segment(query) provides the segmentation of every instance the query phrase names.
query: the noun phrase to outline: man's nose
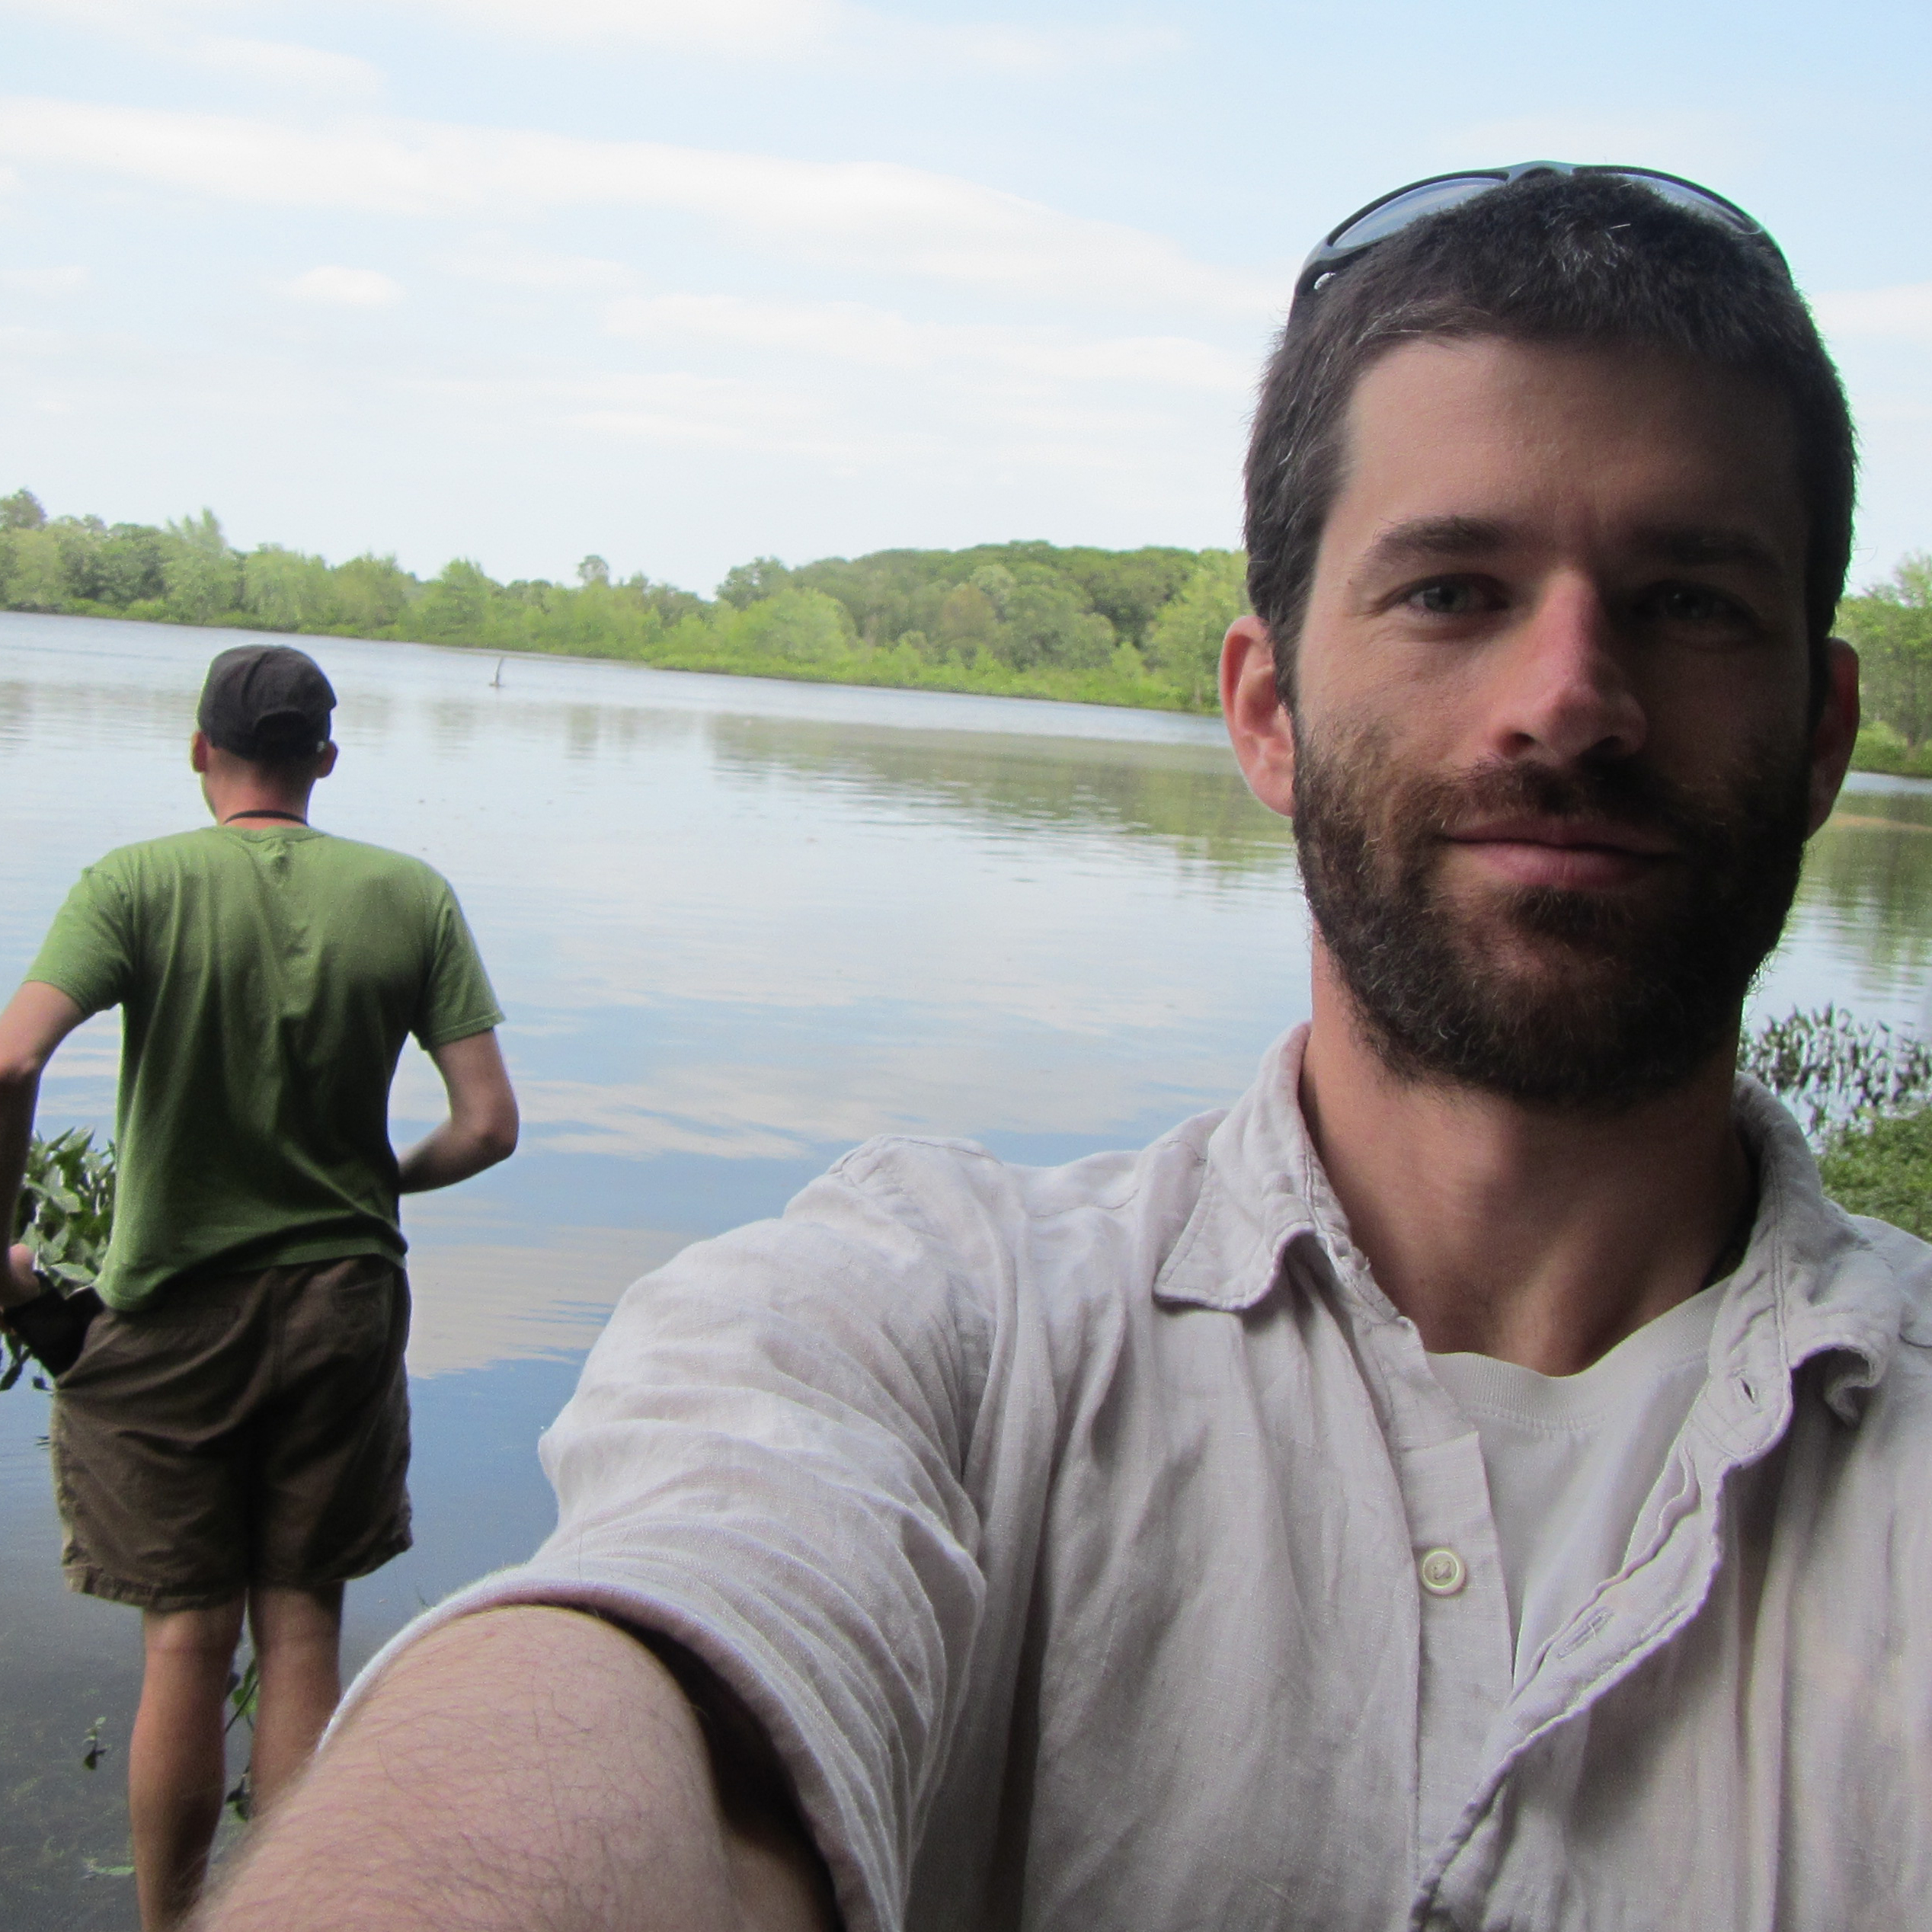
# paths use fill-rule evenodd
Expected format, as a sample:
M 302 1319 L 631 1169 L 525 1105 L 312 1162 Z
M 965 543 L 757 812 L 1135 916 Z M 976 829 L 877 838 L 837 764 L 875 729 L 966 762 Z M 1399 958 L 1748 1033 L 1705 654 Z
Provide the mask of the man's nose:
M 1540 753 L 1558 762 L 1632 755 L 1641 747 L 1648 733 L 1645 712 L 1631 682 L 1612 614 L 1595 584 L 1581 577 L 1564 577 L 1549 584 L 1502 653 L 1489 727 L 1492 752 L 1511 760 Z

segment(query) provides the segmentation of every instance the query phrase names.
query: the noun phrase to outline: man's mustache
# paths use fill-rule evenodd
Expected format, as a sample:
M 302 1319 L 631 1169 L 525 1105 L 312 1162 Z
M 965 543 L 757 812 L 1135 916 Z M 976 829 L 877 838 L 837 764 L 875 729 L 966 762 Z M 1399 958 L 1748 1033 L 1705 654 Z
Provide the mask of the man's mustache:
M 1628 834 L 1633 841 L 1690 853 L 1710 846 L 1723 813 L 1687 797 L 1645 762 L 1627 758 L 1559 769 L 1543 763 L 1492 761 L 1455 776 L 1422 779 L 1403 788 L 1394 805 L 1397 824 L 1406 827 L 1405 843 L 1417 837 L 1450 838 L 1486 824 L 1530 820 L 1599 827 Z

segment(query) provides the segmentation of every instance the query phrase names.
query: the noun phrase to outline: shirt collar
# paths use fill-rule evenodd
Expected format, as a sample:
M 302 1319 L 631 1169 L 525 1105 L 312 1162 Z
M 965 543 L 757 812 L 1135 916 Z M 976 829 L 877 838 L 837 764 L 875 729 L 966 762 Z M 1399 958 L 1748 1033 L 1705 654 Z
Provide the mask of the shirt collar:
M 1884 1377 L 1905 1325 L 1926 1296 L 1822 1190 L 1815 1160 L 1793 1116 L 1756 1080 L 1740 1076 L 1735 1102 L 1738 1125 L 1759 1167 L 1759 1208 L 1745 1256 L 1730 1279 L 1713 1339 L 1713 1380 L 1722 1371 L 1726 1388 L 1718 1413 L 1753 1445 L 1789 1415 L 1790 1376 L 1812 1357 L 1828 1356 L 1821 1392 L 1843 1419 L 1854 1420 L 1865 1395 Z M 1299 1080 L 1308 1029 L 1303 1024 L 1278 1039 L 1265 1054 L 1255 1083 L 1215 1128 L 1206 1145 L 1201 1189 L 1181 1235 L 1154 1280 L 1153 1294 L 1161 1302 L 1239 1313 L 1257 1307 L 1276 1285 L 1287 1249 L 1299 1239 L 1315 1243 L 1368 1319 L 1393 1319 L 1396 1311 L 1374 1284 L 1321 1167 L 1298 1103 Z

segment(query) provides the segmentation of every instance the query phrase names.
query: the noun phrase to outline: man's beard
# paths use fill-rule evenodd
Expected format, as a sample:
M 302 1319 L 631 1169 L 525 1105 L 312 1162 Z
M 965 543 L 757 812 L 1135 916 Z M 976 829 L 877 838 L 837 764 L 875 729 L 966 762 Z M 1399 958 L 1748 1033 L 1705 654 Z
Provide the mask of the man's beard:
M 1732 1040 L 1751 978 L 1777 941 L 1796 888 L 1808 824 L 1808 767 L 1803 750 L 1762 750 L 1727 782 L 1699 793 L 1671 785 L 1639 758 L 1596 762 L 1563 770 L 1535 765 L 1488 764 L 1452 778 L 1403 778 L 1382 735 L 1371 730 L 1331 744 L 1296 721 L 1295 823 L 1301 868 L 1313 919 L 1381 1060 L 1399 1078 L 1467 1087 L 1568 1111 L 1611 1114 L 1681 1086 Z M 1457 827 L 1524 815 L 1605 821 L 1670 841 L 1660 878 L 1620 892 L 1493 884 L 1465 904 L 1444 886 L 1444 835 Z

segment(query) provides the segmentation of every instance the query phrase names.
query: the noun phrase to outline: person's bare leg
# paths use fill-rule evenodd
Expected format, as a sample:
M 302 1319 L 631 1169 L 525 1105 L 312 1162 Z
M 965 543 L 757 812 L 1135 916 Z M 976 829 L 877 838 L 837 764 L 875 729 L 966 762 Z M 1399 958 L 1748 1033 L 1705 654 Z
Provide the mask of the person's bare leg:
M 343 1598 L 341 1585 L 314 1591 L 278 1586 L 256 1586 L 249 1595 L 249 1620 L 260 1675 L 253 1743 L 251 1782 L 256 1815 L 264 1815 L 309 1761 L 341 1697 L 339 1651 Z
M 240 1596 L 213 1608 L 143 1614 L 145 1662 L 142 1690 L 129 1746 L 129 1796 L 137 1894 L 144 1932 L 165 1932 L 184 1920 L 200 1892 L 226 1790 L 223 1714 L 229 1673 L 242 1622 L 244 1601 Z

